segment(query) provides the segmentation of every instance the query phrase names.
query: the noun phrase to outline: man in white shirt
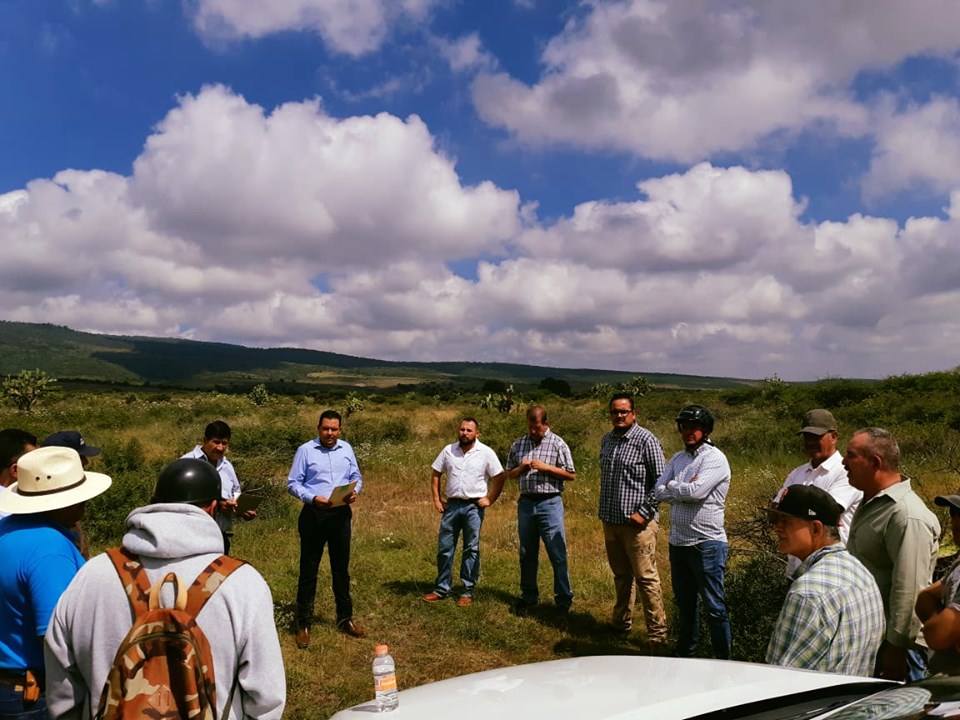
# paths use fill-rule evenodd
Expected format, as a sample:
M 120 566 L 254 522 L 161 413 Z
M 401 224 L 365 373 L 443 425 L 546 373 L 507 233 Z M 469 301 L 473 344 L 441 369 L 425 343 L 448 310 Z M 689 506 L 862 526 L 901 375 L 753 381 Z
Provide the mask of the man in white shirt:
M 434 590 L 423 597 L 424 602 L 436 602 L 449 596 L 451 591 L 453 562 L 458 535 L 463 534 L 462 556 L 460 574 L 463 590 L 457 604 L 462 607 L 472 604 L 472 595 L 478 579 L 480 567 L 479 538 L 485 509 L 490 503 L 487 494 L 489 480 L 504 471 L 495 452 L 477 439 L 479 434 L 477 420 L 468 417 L 461 420 L 458 431 L 458 441 L 443 448 L 432 465 L 431 487 L 434 505 L 442 515 L 439 531 L 437 560 L 438 572 Z M 440 478 L 446 475 L 445 500 L 440 494 Z
M 193 450 L 181 456 L 181 459 L 193 458 L 206 461 L 216 469 L 221 479 L 221 497 L 214 518 L 221 531 L 224 542 L 224 554 L 230 555 L 234 516 L 237 512 L 237 500 L 241 494 L 241 487 L 234 467 L 226 455 L 231 437 L 231 427 L 223 420 L 216 420 L 206 426 L 202 443 L 195 446 Z M 256 515 L 255 510 L 247 510 L 240 515 L 245 520 L 253 519 Z
M 862 499 L 862 492 L 849 484 L 841 453 L 836 449 L 838 438 L 837 423 L 832 413 L 824 409 L 814 409 L 804 415 L 802 427 L 797 434 L 802 436 L 804 452 L 810 460 L 792 471 L 772 502 L 779 503 L 786 489 L 793 485 L 814 486 L 826 491 L 845 509 L 840 520 L 839 532 L 842 545 L 846 545 L 853 515 Z M 788 554 L 786 574 L 792 578 L 802 562 L 797 558 Z

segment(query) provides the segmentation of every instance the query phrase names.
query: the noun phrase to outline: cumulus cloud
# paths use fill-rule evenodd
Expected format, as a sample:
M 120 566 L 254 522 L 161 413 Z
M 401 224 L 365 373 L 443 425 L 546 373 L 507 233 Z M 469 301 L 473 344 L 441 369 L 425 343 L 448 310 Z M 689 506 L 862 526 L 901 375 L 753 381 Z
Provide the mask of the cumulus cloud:
M 943 0 L 934 0 L 918 5 L 886 0 L 810 4 L 778 0 L 762 3 L 741 1 L 721 4 L 700 0 L 678 3 L 665 0 L 593 0 L 548 43 L 541 56 L 544 68 L 540 79 L 531 86 L 504 73 L 481 73 L 472 86 L 477 111 L 488 123 L 505 128 L 521 140 L 533 144 L 560 143 L 585 149 L 613 149 L 651 158 L 690 162 L 721 153 L 749 150 L 771 134 L 824 127 L 842 135 L 860 136 L 870 131 L 869 110 L 852 96 L 851 83 L 862 71 L 887 69 L 912 55 L 951 57 L 960 44 L 952 28 L 960 19 L 960 5 Z
M 337 119 L 324 114 L 318 102 L 288 103 L 269 113 L 218 85 L 186 98 L 162 122 L 135 163 L 129 190 L 133 201 L 149 215 L 151 225 L 191 242 L 227 265 L 247 266 L 251 260 L 317 263 L 318 258 L 329 270 L 361 266 L 417 256 L 434 256 L 449 260 L 493 252 L 517 231 L 519 195 L 485 182 L 468 188 L 461 184 L 451 160 L 440 154 L 426 125 L 415 115 L 404 120 L 388 114 Z
M 945 218 L 915 218 L 905 223 L 863 215 L 823 222 L 808 219 L 787 172 L 701 164 L 638 183 L 635 199 L 585 201 L 551 223 L 541 223 L 516 193 L 485 182 L 466 186 L 421 119 L 388 115 L 332 118 L 318 101 L 289 103 L 268 111 L 218 85 L 181 99 L 146 141 L 129 177 L 110 172 L 66 170 L 0 197 L 0 245 L 7 251 L 0 272 L 0 305 L 4 319 L 61 323 L 80 329 L 128 334 L 167 335 L 269 346 L 292 345 L 391 359 L 510 361 L 551 365 L 762 377 L 867 376 L 954 366 L 960 294 L 960 189 L 953 196 Z M 463 259 L 477 261 L 475 274 L 453 271 Z
M 912 104 L 902 109 L 896 109 L 891 101 L 881 103 L 877 109 L 876 141 L 869 170 L 863 181 L 864 195 L 873 199 L 907 188 L 919 188 L 947 194 L 960 184 L 960 105 L 955 98 L 938 96 L 923 104 Z
M 276 331 L 306 314 L 316 331 L 325 308 L 353 311 L 317 291 L 316 278 L 362 278 L 364 273 L 384 272 L 386 289 L 414 262 L 442 263 L 476 255 L 496 255 L 521 227 L 519 195 L 486 182 L 473 186 L 462 185 L 451 160 L 438 151 L 426 126 L 416 117 L 401 119 L 387 114 L 339 119 L 325 115 L 318 102 L 290 103 L 269 112 L 216 85 L 182 99 L 149 137 L 130 177 L 99 171 L 66 171 L 0 197 L 0 242 L 9 252 L 0 273 L 0 294 L 9 316 L 97 330 L 98 302 L 129 308 L 127 332 L 162 333 L 178 323 L 209 339 L 223 332 L 217 310 L 252 314 L 243 324 L 254 341 L 271 337 L 286 341 L 297 333 L 279 337 Z M 276 316 L 298 300 L 304 301 L 288 322 L 276 323 Z M 156 317 L 139 310 L 136 303 L 156 309 Z M 253 321 L 266 316 L 261 329 Z
M 432 10 L 441 0 L 269 0 L 190 0 L 195 28 L 202 36 L 213 39 L 258 38 L 285 31 L 308 31 L 317 33 L 332 51 L 356 57 L 369 53 L 379 48 L 393 26 L 400 24 L 422 24 L 428 19 Z

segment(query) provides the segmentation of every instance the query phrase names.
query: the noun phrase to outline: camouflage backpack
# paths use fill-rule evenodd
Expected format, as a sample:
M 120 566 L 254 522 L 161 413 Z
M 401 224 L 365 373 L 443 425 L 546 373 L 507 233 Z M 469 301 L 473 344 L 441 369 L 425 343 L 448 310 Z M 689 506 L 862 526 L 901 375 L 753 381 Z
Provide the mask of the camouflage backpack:
M 127 594 L 133 615 L 133 625 L 119 647 L 102 692 L 96 718 L 100 720 L 118 720 L 125 718 L 216 720 L 216 691 L 213 660 L 209 643 L 195 620 L 205 603 L 229 575 L 245 563 L 229 556 L 220 556 L 201 572 L 188 590 L 174 573 L 169 573 L 151 587 L 145 571 L 137 557 L 121 547 L 107 551 Z M 160 607 L 161 586 L 172 582 L 176 595 L 174 608 Z M 224 709 L 224 719 L 229 714 L 235 683 Z

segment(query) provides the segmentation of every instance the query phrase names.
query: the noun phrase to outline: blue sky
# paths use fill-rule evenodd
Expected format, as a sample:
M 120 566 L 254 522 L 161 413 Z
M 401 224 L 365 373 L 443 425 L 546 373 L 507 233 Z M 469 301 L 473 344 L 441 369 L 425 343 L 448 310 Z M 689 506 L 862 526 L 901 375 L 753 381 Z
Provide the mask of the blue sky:
M 262 346 L 300 346 L 389 359 L 506 361 L 566 366 L 798 379 L 921 372 L 958 366 L 960 286 L 960 113 L 956 28 L 960 6 L 944 0 L 769 3 L 647 0 L 490 0 L 484 3 L 447 0 L 14 0 L 0 5 L 0 243 L 11 251 L 0 272 L 0 317 L 112 333 L 187 337 Z

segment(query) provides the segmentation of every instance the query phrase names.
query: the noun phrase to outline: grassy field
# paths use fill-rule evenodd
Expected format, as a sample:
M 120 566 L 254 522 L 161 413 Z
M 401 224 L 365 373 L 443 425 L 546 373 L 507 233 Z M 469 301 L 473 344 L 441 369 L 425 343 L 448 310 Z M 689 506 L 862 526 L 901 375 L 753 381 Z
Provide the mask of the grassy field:
M 147 500 L 158 469 L 198 443 L 205 423 L 220 418 L 232 424 L 231 456 L 246 490 L 260 490 L 266 497 L 258 520 L 238 526 L 233 551 L 257 567 L 271 586 L 288 676 L 288 718 L 319 718 L 372 697 L 370 665 L 374 643 L 390 644 L 402 688 L 492 667 L 577 655 L 645 653 L 642 620 L 627 639 L 604 633 L 614 594 L 597 516 L 599 438 L 610 427 L 603 403 L 594 399 L 545 399 L 552 428 L 570 443 L 579 476 L 565 494 L 571 575 L 576 596 L 570 617 L 562 617 L 550 606 L 552 579 L 549 564 L 541 553 L 541 597 L 548 602 L 531 617 L 516 617 L 508 609 L 518 593 L 515 482 L 487 512 L 481 540 L 482 574 L 474 605 L 463 609 L 448 601 L 427 606 L 418 598 L 433 588 L 438 517 L 430 498 L 429 465 L 444 444 L 454 441 L 457 421 L 465 413 L 479 417 L 481 436 L 504 459 L 511 442 L 525 431 L 522 412 L 506 414 L 479 410 L 474 401 L 414 397 L 370 399 L 344 423 L 344 438 L 354 444 L 365 480 L 364 491 L 356 506 L 351 569 L 356 620 L 370 632 L 368 640 L 355 640 L 335 632 L 328 565 L 322 566 L 311 648 L 296 650 L 292 636 L 298 555 L 296 521 L 299 505 L 286 494 L 285 480 L 295 448 L 313 436 L 323 401 L 276 398 L 260 408 L 244 397 L 212 393 L 176 395 L 158 401 L 129 394 L 60 393 L 26 416 L 0 408 L 1 427 L 23 427 L 41 436 L 59 429 L 80 428 L 90 443 L 105 448 L 91 468 L 114 476 L 114 488 L 89 506 L 86 525 L 98 549 L 118 542 L 126 512 Z M 657 391 L 638 401 L 638 420 L 661 438 L 668 456 L 681 448 L 672 419 L 683 403 L 701 402 L 714 409 L 719 419 L 714 438 L 730 459 L 734 477 L 727 507 L 727 525 L 733 547 L 728 589 L 737 659 L 759 660 L 783 590 L 780 562 L 773 556 L 757 510 L 773 495 L 789 470 L 804 461 L 795 434 L 799 415 L 823 399 L 815 390 L 775 386 L 746 395 L 729 392 Z M 917 489 L 930 505 L 935 494 L 957 488 L 957 431 L 947 423 L 903 416 L 911 403 L 865 394 L 834 409 L 841 424 L 842 442 L 854 428 L 870 423 L 886 425 L 902 438 L 906 471 L 915 477 Z M 671 614 L 666 534 L 670 519 L 664 514 L 659 554 L 661 574 Z

